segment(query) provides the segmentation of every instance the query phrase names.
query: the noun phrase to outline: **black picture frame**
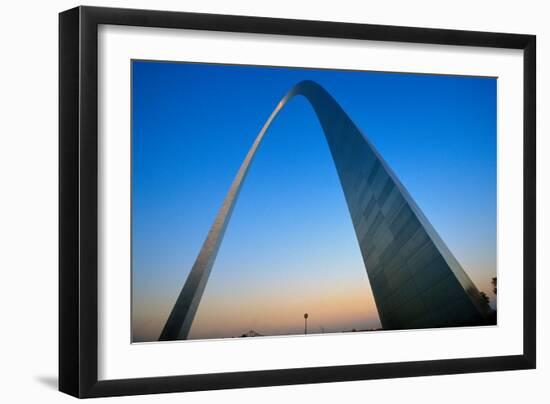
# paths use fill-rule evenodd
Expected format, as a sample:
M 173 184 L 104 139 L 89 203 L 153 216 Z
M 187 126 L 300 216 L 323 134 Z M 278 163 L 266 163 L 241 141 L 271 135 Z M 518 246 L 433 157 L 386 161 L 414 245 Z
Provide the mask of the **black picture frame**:
M 78 7 L 59 14 L 59 391 L 81 398 L 283 385 L 494 371 L 536 368 L 536 77 L 536 37 L 532 35 L 463 31 L 271 18 L 90 7 Z M 406 362 L 188 375 L 100 381 L 98 377 L 98 271 L 98 64 L 98 28 L 101 24 L 285 35 L 434 44 L 518 49 L 523 50 L 524 70 L 523 110 L 524 152 L 523 173 L 524 177 L 523 345 L 522 355 Z

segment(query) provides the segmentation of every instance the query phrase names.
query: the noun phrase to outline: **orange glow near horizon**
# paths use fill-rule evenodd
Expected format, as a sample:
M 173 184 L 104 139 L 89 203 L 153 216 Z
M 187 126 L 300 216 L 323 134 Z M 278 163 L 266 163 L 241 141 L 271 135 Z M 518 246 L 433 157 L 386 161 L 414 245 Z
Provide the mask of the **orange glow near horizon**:
M 199 309 L 190 334 L 190 339 L 239 336 L 248 331 L 253 330 L 263 335 L 301 334 L 304 330 L 303 313 L 309 313 L 308 332 L 313 333 L 348 331 L 352 329 L 368 329 L 381 327 L 371 290 L 365 275 L 365 282 L 361 284 L 351 284 L 325 285 L 321 288 L 302 290 L 295 288 L 279 291 L 275 290 L 263 291 L 262 296 L 252 296 L 233 300 L 229 296 L 205 300 Z

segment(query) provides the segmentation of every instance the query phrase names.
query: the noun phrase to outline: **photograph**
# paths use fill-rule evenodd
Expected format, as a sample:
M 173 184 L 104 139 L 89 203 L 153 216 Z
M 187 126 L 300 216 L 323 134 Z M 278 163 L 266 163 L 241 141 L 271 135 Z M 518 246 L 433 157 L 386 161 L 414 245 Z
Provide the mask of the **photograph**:
M 52 2 L 29 1 L 3 3 L 2 117 L 0 134 L 2 269 L 2 349 L 3 403 L 71 404 L 80 399 L 108 399 L 107 404 L 282 404 L 330 404 L 356 401 L 437 404 L 545 402 L 550 378 L 550 315 L 550 225 L 550 134 L 550 78 L 550 26 L 543 2 L 462 2 L 454 7 L 435 0 L 380 2 L 262 2 L 247 0 L 128 1 L 94 0 L 90 6 L 67 0 Z
M 262 337 L 281 337 L 343 333 L 388 332 L 449 327 L 497 327 L 497 77 L 213 63 L 166 60 L 131 59 L 131 80 L 131 199 L 131 343 Z

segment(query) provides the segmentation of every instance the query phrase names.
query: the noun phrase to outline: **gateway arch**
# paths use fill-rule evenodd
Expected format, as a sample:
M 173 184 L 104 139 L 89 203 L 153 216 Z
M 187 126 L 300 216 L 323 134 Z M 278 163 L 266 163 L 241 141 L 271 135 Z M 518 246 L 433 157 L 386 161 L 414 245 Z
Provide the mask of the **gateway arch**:
M 269 127 L 281 109 L 295 96 L 304 96 L 312 106 L 322 127 L 340 180 L 370 283 L 383 329 L 424 328 L 486 324 L 490 309 L 471 280 L 393 172 L 374 147 L 327 91 L 313 81 L 302 81 L 291 88 L 274 109 L 253 143 L 236 175 L 159 337 L 160 341 L 187 339 L 194 318 L 239 193 L 255 155 Z

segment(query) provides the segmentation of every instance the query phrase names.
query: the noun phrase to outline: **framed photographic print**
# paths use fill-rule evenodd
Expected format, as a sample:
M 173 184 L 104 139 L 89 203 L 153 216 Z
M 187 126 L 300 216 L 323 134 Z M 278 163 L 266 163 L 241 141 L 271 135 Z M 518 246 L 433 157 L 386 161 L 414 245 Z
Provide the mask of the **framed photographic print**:
M 60 372 L 59 389 L 78 398 L 535 368 L 535 317 L 535 36 L 525 35 L 188 13 L 80 7 L 60 13 Z

